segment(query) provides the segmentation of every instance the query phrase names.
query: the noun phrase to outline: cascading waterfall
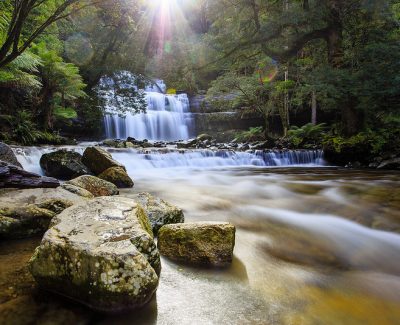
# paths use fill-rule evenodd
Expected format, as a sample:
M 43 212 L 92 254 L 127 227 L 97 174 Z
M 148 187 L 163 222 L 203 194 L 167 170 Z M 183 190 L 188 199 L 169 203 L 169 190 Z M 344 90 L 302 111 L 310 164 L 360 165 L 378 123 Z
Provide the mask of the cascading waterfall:
M 323 154 L 323 150 L 304 150 L 282 151 L 264 151 L 260 150 L 252 152 L 245 152 L 225 150 L 220 150 L 216 151 L 204 149 L 192 150 L 162 149 L 145 149 L 141 150 L 133 149 L 108 149 L 114 158 L 126 166 L 129 173 L 134 173 L 138 170 L 149 170 L 171 168 L 207 168 L 230 167 L 243 167 L 247 166 L 266 167 L 299 166 L 324 166 Z M 26 147 L 13 149 L 18 159 L 26 170 L 38 173 L 41 173 L 39 161 L 42 154 L 61 149 L 48 147 Z M 83 153 L 85 146 L 77 146 L 75 147 L 66 147 L 66 149 Z
M 107 113 L 104 118 L 104 122 L 105 134 L 107 138 L 125 139 L 131 137 L 141 140 L 145 139 L 158 141 L 159 140 L 169 141 L 186 140 L 193 136 L 194 125 L 194 119 L 189 109 L 189 100 L 187 94 L 166 95 L 160 91 L 165 91 L 166 87 L 162 80 L 157 80 L 155 85 L 147 86 L 144 93 L 147 104 L 147 109 L 145 113 L 132 114 L 129 110 L 123 115 L 119 114 L 118 110 L 114 104 L 115 94 L 113 88 L 115 81 L 110 78 L 103 78 L 101 82 L 102 87 L 107 89 L 102 94 L 105 100 Z M 127 72 L 120 72 L 123 78 L 123 83 L 118 85 L 132 91 L 139 91 L 135 85 L 135 76 Z

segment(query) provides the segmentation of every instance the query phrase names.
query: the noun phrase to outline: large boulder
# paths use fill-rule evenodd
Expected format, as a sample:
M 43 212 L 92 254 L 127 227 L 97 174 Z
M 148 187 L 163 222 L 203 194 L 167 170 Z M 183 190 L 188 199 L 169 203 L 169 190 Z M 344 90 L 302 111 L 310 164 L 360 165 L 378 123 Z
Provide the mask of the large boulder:
M 133 181 L 128 175 L 125 169 L 120 167 L 110 167 L 98 175 L 98 177 L 102 179 L 112 183 L 115 185 L 119 188 L 130 188 L 134 186 L 134 182 Z
M 175 224 L 165 225 L 159 230 L 158 237 L 158 247 L 161 254 L 173 260 L 191 264 L 216 266 L 220 267 L 229 265 L 232 261 L 235 241 L 235 228 L 232 224 L 225 222 L 194 222 L 196 223 Z
M 0 188 L 54 188 L 59 186 L 60 184 L 58 180 L 54 178 L 41 176 L 37 174 L 30 172 L 26 171 L 19 167 L 0 160 Z
M 61 188 L 55 189 L 37 189 L 15 190 L 2 190 L 0 193 L 0 238 L 22 238 L 44 233 L 48 228 L 52 218 L 56 215 L 72 205 L 83 201 L 84 199 Z
M 111 154 L 105 150 L 99 147 L 89 147 L 84 150 L 82 160 L 83 164 L 89 168 L 94 174 L 98 175 L 107 169 L 113 167 L 120 167 L 125 170 L 124 166 L 112 158 Z
M 94 176 L 88 175 L 84 175 L 71 180 L 64 183 L 70 185 L 82 188 L 90 193 L 96 197 L 103 196 L 110 196 L 119 194 L 118 188 L 113 184 L 109 182 Z
M 44 171 L 46 176 L 54 177 L 65 180 L 69 180 L 82 175 L 91 174 L 90 170 L 81 162 L 82 157 L 83 156 L 76 152 L 64 150 L 59 150 L 54 152 L 43 154 L 40 160 L 40 166 Z
M 145 210 L 147 214 L 153 230 L 154 234 L 157 234 L 159 229 L 164 225 L 168 224 L 183 223 L 184 221 L 184 215 L 182 209 L 179 208 L 157 197 L 153 196 L 149 193 L 140 193 L 133 196 L 134 200 L 141 204 Z
M 2 142 L 0 142 L 0 160 L 8 163 L 22 168 L 22 166 L 18 161 L 12 149 L 6 144 Z
M 95 309 L 114 312 L 143 306 L 150 300 L 158 285 L 160 269 L 160 260 L 158 251 L 153 239 L 150 226 L 146 215 L 142 207 L 130 199 L 121 197 L 100 197 L 71 207 L 65 210 L 53 219 L 52 226 L 46 233 L 41 243 L 30 260 L 29 269 L 35 279 L 42 288 L 52 291 L 79 301 Z

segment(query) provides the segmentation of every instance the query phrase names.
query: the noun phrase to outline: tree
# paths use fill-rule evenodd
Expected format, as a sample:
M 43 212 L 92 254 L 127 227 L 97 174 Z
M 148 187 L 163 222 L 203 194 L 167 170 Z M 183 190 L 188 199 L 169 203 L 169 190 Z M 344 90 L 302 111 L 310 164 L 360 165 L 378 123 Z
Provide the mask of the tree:
M 43 117 L 45 129 L 53 129 L 53 114 L 56 107 L 67 107 L 68 104 L 72 104 L 78 99 L 85 96 L 84 89 L 86 85 L 83 82 L 82 78 L 79 73 L 79 69 L 73 64 L 64 62 L 62 58 L 58 55 L 56 51 L 47 49 L 45 42 L 44 44 L 43 42 L 33 47 L 33 52 L 40 58 L 41 64 L 38 69 L 42 87 L 39 93 L 39 99 L 40 115 Z

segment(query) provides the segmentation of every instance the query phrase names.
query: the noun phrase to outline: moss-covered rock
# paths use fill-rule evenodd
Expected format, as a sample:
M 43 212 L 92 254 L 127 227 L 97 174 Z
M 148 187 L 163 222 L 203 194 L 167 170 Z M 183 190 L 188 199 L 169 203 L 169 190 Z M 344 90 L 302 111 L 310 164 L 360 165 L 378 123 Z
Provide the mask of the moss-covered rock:
M 0 142 L 0 160 L 8 163 L 22 168 L 22 166 L 18 161 L 12 149 L 6 144 L 2 142 Z
M 61 185 L 61 189 L 62 188 L 70 192 L 85 198 L 94 198 L 94 196 L 92 193 L 81 187 L 76 186 L 71 184 L 67 184 L 65 183 Z
M 100 197 L 69 208 L 54 218 L 51 227 L 46 233 L 40 245 L 36 250 L 30 261 L 29 270 L 42 288 L 64 295 L 81 302 L 95 309 L 107 311 L 117 311 L 140 307 L 148 302 L 157 288 L 160 269 L 159 253 L 153 239 L 148 219 L 142 207 L 130 199 L 119 197 Z
M 89 168 L 95 175 L 98 175 L 107 169 L 113 167 L 120 167 L 125 170 L 124 166 L 112 158 L 111 154 L 105 150 L 99 147 L 89 147 L 84 150 L 82 160 L 83 164 Z
M 235 239 L 235 228 L 232 224 L 225 222 L 199 222 L 195 223 L 177 224 L 165 225 L 159 230 L 158 237 L 158 247 L 161 254 L 173 260 L 181 262 L 200 265 L 227 266 L 232 262 Z
M 69 180 L 76 177 L 83 175 L 90 174 L 90 170 L 81 162 L 82 156 L 76 152 L 64 150 L 59 150 L 57 151 L 41 155 L 40 166 L 44 171 L 46 176 L 54 177 L 65 180 Z
M 133 187 L 134 183 L 132 179 L 128 176 L 127 172 L 123 168 L 119 167 L 110 167 L 97 176 L 102 179 L 112 183 L 118 187 L 119 188 L 129 188 Z
M 104 196 L 110 196 L 119 194 L 118 188 L 113 184 L 109 182 L 94 176 L 88 175 L 84 175 L 79 177 L 72 180 L 66 182 L 65 184 L 67 184 L 82 188 L 94 195 L 95 197 Z
M 60 188 L 55 189 L 34 189 L 7 191 L 0 192 L 0 238 L 22 238 L 44 233 L 48 228 L 53 217 L 75 203 L 84 201 L 77 196 Z
M 184 221 L 184 215 L 182 209 L 179 208 L 157 197 L 155 197 L 148 193 L 140 193 L 133 196 L 135 200 L 142 205 L 145 210 L 147 214 L 153 230 L 154 234 L 157 234 L 159 229 L 164 225 L 168 224 L 183 223 Z

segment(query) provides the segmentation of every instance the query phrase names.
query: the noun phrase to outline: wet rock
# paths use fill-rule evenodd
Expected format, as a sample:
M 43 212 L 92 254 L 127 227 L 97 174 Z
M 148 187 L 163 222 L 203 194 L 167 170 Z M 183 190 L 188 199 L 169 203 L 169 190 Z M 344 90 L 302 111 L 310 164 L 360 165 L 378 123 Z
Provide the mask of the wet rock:
M 54 177 L 65 180 L 69 180 L 82 175 L 91 174 L 90 170 L 81 162 L 82 157 L 83 156 L 76 152 L 64 150 L 59 150 L 54 152 L 46 154 L 43 154 L 40 160 L 40 166 L 44 171 L 46 176 Z
M 67 296 L 95 309 L 114 312 L 143 306 L 150 300 L 158 285 L 158 277 L 160 270 L 160 264 L 159 253 L 153 240 L 150 225 L 143 209 L 136 203 L 130 199 L 119 197 L 101 197 L 73 206 L 54 218 L 51 227 L 46 233 L 41 243 L 30 260 L 29 269 L 35 279 L 42 288 Z
M 197 136 L 197 140 L 200 141 L 204 141 L 209 140 L 209 141 L 213 140 L 213 137 L 209 135 L 204 133 L 205 134 L 199 134 L 201 135 Z
M 400 157 L 396 158 L 394 158 L 382 161 L 377 168 L 380 169 L 392 170 L 396 169 L 400 169 Z
M 70 192 L 85 198 L 94 198 L 94 196 L 92 193 L 81 187 L 76 186 L 71 184 L 67 184 L 65 183 L 61 185 L 61 189 L 62 188 Z
M 59 186 L 60 184 L 58 180 L 54 178 L 48 177 L 44 177 L 37 174 L 26 171 L 19 167 L 6 162 L 0 161 L 0 188 L 54 188 Z
M 133 187 L 134 183 L 132 179 L 128 176 L 127 172 L 123 168 L 119 167 L 112 167 L 107 169 L 97 176 L 100 178 L 107 181 L 112 183 L 118 187 L 119 188 L 129 188 Z
M 6 144 L 2 142 L 0 142 L 0 160 L 8 163 L 22 168 L 22 166 L 18 161 L 12 149 Z
M 180 262 L 202 265 L 223 266 L 227 266 L 232 262 L 235 239 L 235 228 L 232 224 L 225 222 L 198 222 L 196 223 L 177 224 L 165 225 L 159 230 L 158 237 L 158 247 L 161 254 L 173 260 Z
M 94 176 L 88 175 L 84 175 L 64 183 L 67 184 L 79 187 L 84 189 L 92 194 L 96 197 L 101 196 L 110 196 L 119 194 L 118 188 L 113 184 L 109 182 Z
M 155 197 L 148 193 L 140 193 L 133 196 L 136 202 L 138 202 L 145 210 L 147 214 L 153 230 L 154 234 L 157 234 L 160 228 L 164 225 L 168 224 L 183 223 L 184 221 L 184 215 L 182 209 L 170 204 L 167 202 L 157 197 Z
M 196 147 L 198 141 L 196 140 L 198 139 L 190 139 L 192 140 L 177 142 L 176 144 L 178 149 L 183 149 L 192 148 Z
M 55 189 L 35 189 L 25 190 L 5 191 L 0 194 L 0 238 L 22 238 L 43 233 L 47 230 L 52 218 L 57 214 L 61 212 L 75 203 L 82 202 L 82 199 L 60 188 Z
M 90 169 L 93 173 L 97 175 L 101 173 L 107 169 L 111 167 L 120 167 L 124 169 L 126 168 L 121 164 L 112 158 L 111 154 L 105 150 L 99 147 L 89 147 L 85 149 L 82 159 L 83 164 Z
M 107 139 L 105 140 L 104 140 L 102 144 L 105 146 L 115 148 L 119 147 L 122 141 L 121 140 L 113 139 Z

